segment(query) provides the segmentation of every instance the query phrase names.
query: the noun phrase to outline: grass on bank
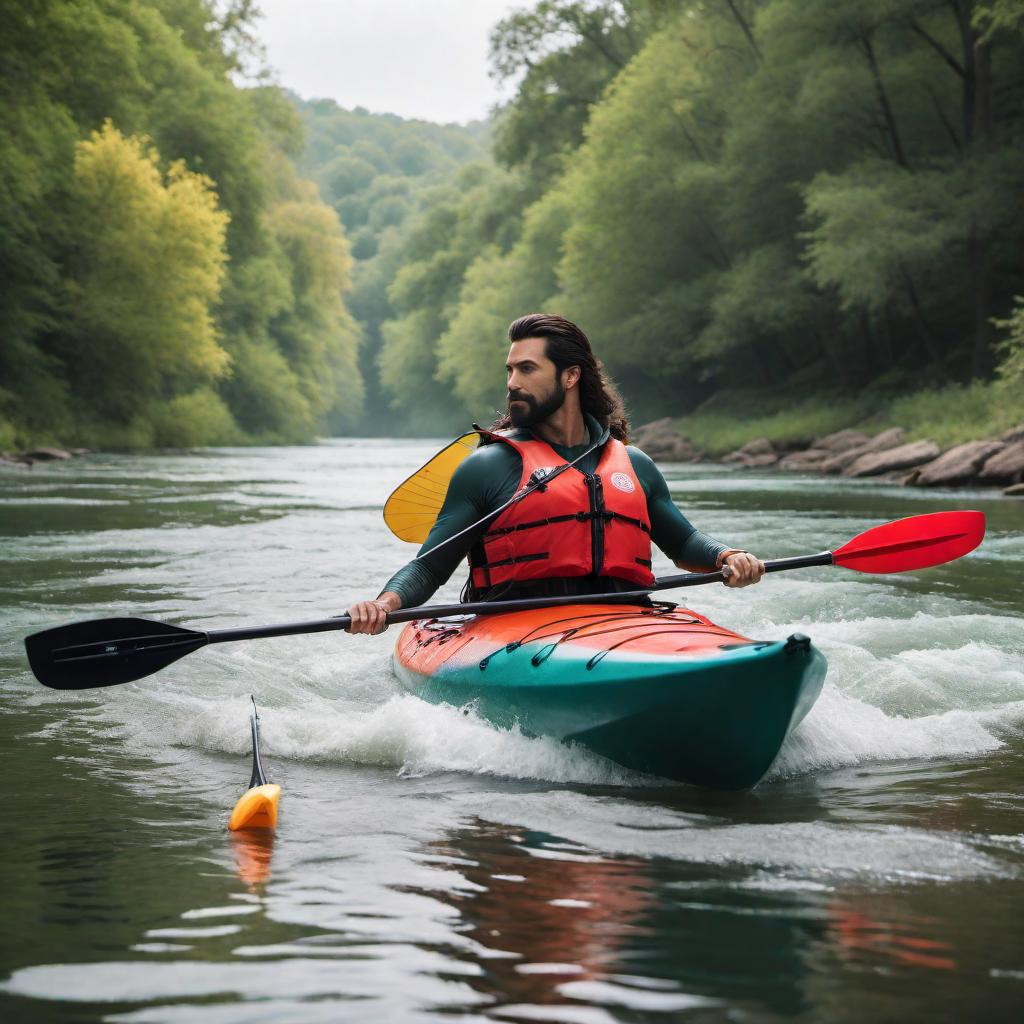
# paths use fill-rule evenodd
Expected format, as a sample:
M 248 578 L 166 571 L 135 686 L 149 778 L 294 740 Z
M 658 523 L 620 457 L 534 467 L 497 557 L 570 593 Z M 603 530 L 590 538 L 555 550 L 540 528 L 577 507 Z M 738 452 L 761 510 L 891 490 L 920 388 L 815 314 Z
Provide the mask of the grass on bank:
M 944 449 L 968 441 L 995 436 L 1024 422 L 1024 389 L 1004 382 L 967 384 L 900 395 L 868 394 L 853 396 L 815 396 L 796 401 L 751 392 L 722 394 L 702 409 L 677 420 L 680 431 L 700 450 L 717 458 L 756 438 L 765 437 L 781 448 L 807 447 L 814 438 L 842 429 L 855 427 L 873 435 L 896 425 L 907 430 L 909 440 L 930 438 Z

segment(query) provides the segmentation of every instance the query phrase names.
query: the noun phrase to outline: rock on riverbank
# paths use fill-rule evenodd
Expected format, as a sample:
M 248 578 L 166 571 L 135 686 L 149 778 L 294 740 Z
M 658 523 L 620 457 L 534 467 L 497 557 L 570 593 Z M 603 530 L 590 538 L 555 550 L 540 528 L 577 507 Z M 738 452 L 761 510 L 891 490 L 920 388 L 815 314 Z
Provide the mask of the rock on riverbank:
M 837 474 L 853 477 L 881 477 L 920 487 L 1001 486 L 1007 494 L 1024 495 L 1024 423 L 996 437 L 962 443 L 944 451 L 931 439 L 907 441 L 904 428 L 894 427 L 873 436 L 855 429 L 846 429 L 805 442 L 795 451 L 777 444 L 765 437 L 755 438 L 722 458 L 722 462 L 749 468 L 775 468 L 783 471 Z M 633 441 L 656 460 L 697 462 L 703 457 L 691 442 L 677 432 L 670 417 L 639 427 Z
M 671 416 L 648 423 L 635 429 L 630 439 L 630 443 L 640 448 L 653 459 L 662 461 L 685 462 L 699 462 L 703 456 L 691 443 L 678 432 Z
M 77 456 L 92 454 L 91 449 L 77 448 L 67 450 L 51 447 L 40 447 L 30 450 L 16 453 L 0 452 L 0 468 L 30 469 L 37 462 L 60 461 L 68 460 Z

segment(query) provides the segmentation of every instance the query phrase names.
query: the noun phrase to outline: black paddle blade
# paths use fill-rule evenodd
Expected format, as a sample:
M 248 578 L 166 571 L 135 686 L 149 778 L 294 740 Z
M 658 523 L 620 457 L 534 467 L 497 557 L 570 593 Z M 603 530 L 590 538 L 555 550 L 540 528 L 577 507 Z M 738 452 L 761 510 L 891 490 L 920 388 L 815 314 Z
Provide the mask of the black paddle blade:
M 208 643 L 207 633 L 140 618 L 112 618 L 70 624 L 42 631 L 26 638 L 25 646 L 32 671 L 41 683 L 55 689 L 71 690 L 104 687 L 132 681 L 150 675 Z

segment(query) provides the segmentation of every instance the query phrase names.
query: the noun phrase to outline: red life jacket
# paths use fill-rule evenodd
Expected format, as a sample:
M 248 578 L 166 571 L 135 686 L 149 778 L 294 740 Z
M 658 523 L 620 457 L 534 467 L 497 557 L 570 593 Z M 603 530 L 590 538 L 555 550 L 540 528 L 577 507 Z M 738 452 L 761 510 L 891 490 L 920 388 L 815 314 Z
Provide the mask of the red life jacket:
M 652 584 L 650 528 L 646 498 L 623 443 L 611 437 L 604 445 L 595 473 L 590 476 L 573 467 L 562 471 L 547 485 L 508 508 L 493 522 L 469 556 L 472 586 L 477 593 L 504 583 L 567 577 L 610 576 L 645 587 Z M 490 437 L 512 446 L 522 457 L 521 491 L 566 462 L 542 440 L 514 440 L 500 433 Z

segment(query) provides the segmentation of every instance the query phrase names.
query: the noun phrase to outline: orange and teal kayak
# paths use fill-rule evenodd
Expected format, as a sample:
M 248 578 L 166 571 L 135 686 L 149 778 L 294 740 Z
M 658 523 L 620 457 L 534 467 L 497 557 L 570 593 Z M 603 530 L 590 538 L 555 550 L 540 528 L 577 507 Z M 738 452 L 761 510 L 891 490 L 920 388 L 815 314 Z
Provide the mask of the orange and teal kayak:
M 732 790 L 750 788 L 765 776 L 790 733 L 801 723 L 820 693 L 828 666 L 824 657 L 801 633 L 779 641 L 754 641 L 719 626 L 693 611 L 665 604 L 649 606 L 606 603 L 570 605 L 489 615 L 422 620 L 407 624 L 397 642 L 392 663 L 403 688 L 432 703 L 472 707 L 493 725 L 579 744 L 630 769 L 704 787 Z

